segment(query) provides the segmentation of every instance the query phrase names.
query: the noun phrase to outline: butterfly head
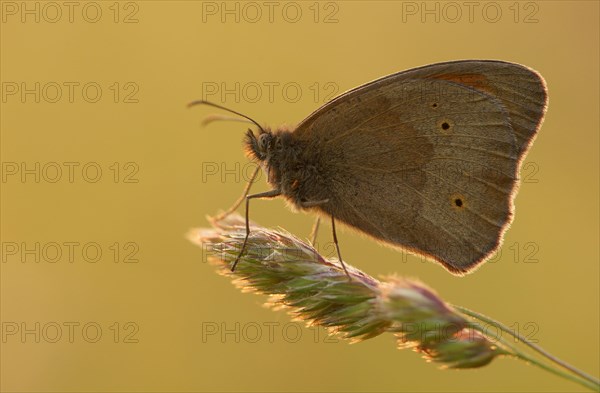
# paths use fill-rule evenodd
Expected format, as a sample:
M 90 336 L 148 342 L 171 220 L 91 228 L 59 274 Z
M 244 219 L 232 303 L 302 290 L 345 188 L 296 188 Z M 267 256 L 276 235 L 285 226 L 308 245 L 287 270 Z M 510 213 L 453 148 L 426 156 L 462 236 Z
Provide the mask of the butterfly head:
M 262 162 L 265 161 L 269 161 L 276 142 L 276 138 L 268 127 L 266 130 L 260 129 L 258 136 L 249 128 L 246 134 L 245 143 L 246 152 L 250 157 Z
M 293 138 L 291 130 L 286 125 L 273 130 L 269 128 L 260 129 L 255 133 L 249 129 L 244 140 L 246 155 L 250 158 L 256 160 L 260 164 L 267 175 L 267 181 L 274 187 L 281 188 L 282 174 L 289 171 L 289 163 L 297 155 L 294 146 Z

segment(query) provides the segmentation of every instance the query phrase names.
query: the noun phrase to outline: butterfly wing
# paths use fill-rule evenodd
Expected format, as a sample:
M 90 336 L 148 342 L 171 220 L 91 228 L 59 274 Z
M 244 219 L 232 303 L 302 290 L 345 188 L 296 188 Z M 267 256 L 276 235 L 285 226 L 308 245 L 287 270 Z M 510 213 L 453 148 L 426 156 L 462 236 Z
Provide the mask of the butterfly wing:
M 352 102 L 355 106 L 361 102 L 360 98 L 365 92 L 392 85 L 401 87 L 406 81 L 417 80 L 423 81 L 444 80 L 473 88 L 478 91 L 484 92 L 500 100 L 509 115 L 509 120 L 517 140 L 520 156 L 524 154 L 533 141 L 541 124 L 547 108 L 548 101 L 546 84 L 543 78 L 535 71 L 525 66 L 513 63 L 491 60 L 464 60 L 433 64 L 404 71 L 381 78 L 347 91 L 316 110 L 298 125 L 297 133 L 308 137 L 317 128 L 319 135 L 312 136 L 320 139 L 331 133 L 339 134 L 339 130 L 335 129 L 324 130 L 314 126 L 315 121 L 326 122 L 328 117 L 334 116 L 336 122 L 342 121 L 346 118 L 352 120 L 351 113 L 345 112 L 340 117 L 338 105 Z M 404 96 L 406 97 L 412 92 L 408 91 Z
M 498 247 L 504 232 L 512 219 L 514 193 L 517 189 L 519 165 L 534 137 L 546 107 L 545 86 L 540 76 L 523 66 L 500 62 L 465 61 L 433 65 L 389 76 L 347 92 L 318 110 L 301 123 L 293 134 L 318 148 L 318 164 L 328 180 L 329 203 L 318 208 L 339 220 L 386 243 L 404 248 L 439 261 L 449 270 L 459 274 L 467 272 L 489 257 Z

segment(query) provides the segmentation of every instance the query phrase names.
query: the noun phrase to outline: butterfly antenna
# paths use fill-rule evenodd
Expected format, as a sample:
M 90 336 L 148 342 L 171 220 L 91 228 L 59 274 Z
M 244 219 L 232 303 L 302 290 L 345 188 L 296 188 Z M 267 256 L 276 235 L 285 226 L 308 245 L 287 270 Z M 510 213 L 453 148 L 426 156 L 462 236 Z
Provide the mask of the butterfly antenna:
M 250 117 L 238 112 L 233 110 L 211 102 L 203 100 L 199 100 L 191 102 L 186 106 L 189 108 L 198 105 L 206 105 L 218 108 L 237 115 L 242 117 L 248 120 L 254 124 L 264 133 L 266 132 L 260 124 Z M 209 117 L 208 122 L 216 120 L 220 120 L 215 118 L 211 119 Z
M 211 123 L 217 121 L 231 121 L 247 123 L 253 124 L 251 121 L 244 118 L 215 114 L 206 117 L 202 120 L 201 124 L 202 126 L 206 126 Z

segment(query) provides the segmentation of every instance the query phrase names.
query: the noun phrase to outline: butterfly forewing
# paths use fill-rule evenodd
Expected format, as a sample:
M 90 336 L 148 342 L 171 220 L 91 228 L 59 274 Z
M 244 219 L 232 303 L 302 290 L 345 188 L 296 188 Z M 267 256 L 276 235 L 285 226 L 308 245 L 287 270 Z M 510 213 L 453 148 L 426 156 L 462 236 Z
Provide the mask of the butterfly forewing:
M 513 193 L 517 186 L 518 165 L 534 137 L 545 110 L 546 101 L 545 88 L 539 76 L 525 67 L 501 62 L 466 61 L 433 65 L 389 76 L 355 89 L 335 99 L 308 117 L 293 134 L 320 152 L 314 156 L 328 181 L 328 203 L 318 208 L 351 226 L 388 244 L 402 247 L 435 259 L 455 273 L 467 272 L 491 255 L 498 246 L 512 215 Z

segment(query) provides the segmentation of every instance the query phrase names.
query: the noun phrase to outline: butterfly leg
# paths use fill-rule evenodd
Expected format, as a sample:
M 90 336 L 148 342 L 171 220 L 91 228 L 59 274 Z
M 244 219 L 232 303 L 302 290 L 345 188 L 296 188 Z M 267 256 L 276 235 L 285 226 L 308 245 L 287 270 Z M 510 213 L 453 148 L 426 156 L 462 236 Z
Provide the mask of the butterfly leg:
M 335 228 L 335 219 L 332 214 L 332 225 L 333 237 L 337 252 L 339 261 L 343 268 L 345 273 L 351 282 L 351 277 L 348 272 L 346 267 L 342 259 Z M 302 203 L 302 207 L 312 207 L 323 204 L 329 202 L 329 198 L 324 200 L 314 201 L 309 201 Z M 318 216 L 315 224 L 311 233 L 312 244 L 314 244 L 316 239 L 316 235 L 320 221 Z
M 245 196 L 246 202 L 245 220 L 246 226 L 246 235 L 239 254 L 233 264 L 232 263 L 231 271 L 234 271 L 239 261 L 245 250 L 249 236 L 250 232 L 249 217 L 249 203 L 251 199 L 258 198 L 273 198 L 281 195 L 281 190 L 275 189 L 266 192 L 255 194 Z
M 336 232 L 335 227 L 335 219 L 332 214 L 332 226 L 333 238 L 336 248 L 338 256 L 339 261 L 343 268 L 345 273 L 348 277 L 351 282 L 351 277 L 348 272 L 346 267 L 342 259 Z M 316 238 L 317 233 L 320 222 L 320 217 L 318 217 L 314 225 L 310 235 L 312 244 L 314 245 Z M 311 207 L 323 204 L 329 202 L 329 198 L 324 200 L 316 201 L 309 201 L 302 203 L 302 207 Z
M 318 215 L 317 218 L 312 228 L 311 232 L 309 236 L 311 240 L 311 244 L 315 244 L 316 239 L 320 222 L 320 218 Z M 306 201 L 301 203 L 302 208 L 307 208 L 317 206 L 329 202 L 329 199 L 323 199 L 325 200 L 310 201 Z
M 246 185 L 243 193 L 229 209 L 215 217 L 215 221 L 221 221 L 232 213 L 237 209 L 247 196 L 251 187 L 259 172 L 261 166 L 257 166 L 252 174 L 250 179 Z
M 318 215 L 317 217 L 311 231 L 310 235 L 309 235 L 312 246 L 313 245 L 315 244 L 317 236 L 320 223 L 320 218 Z
M 335 226 L 335 219 L 333 215 L 332 216 L 332 230 L 334 243 L 336 247 L 339 261 L 343 268 L 345 273 L 350 281 L 352 281 L 351 277 L 348 272 L 346 267 L 342 259 L 340 250 L 337 237 Z

